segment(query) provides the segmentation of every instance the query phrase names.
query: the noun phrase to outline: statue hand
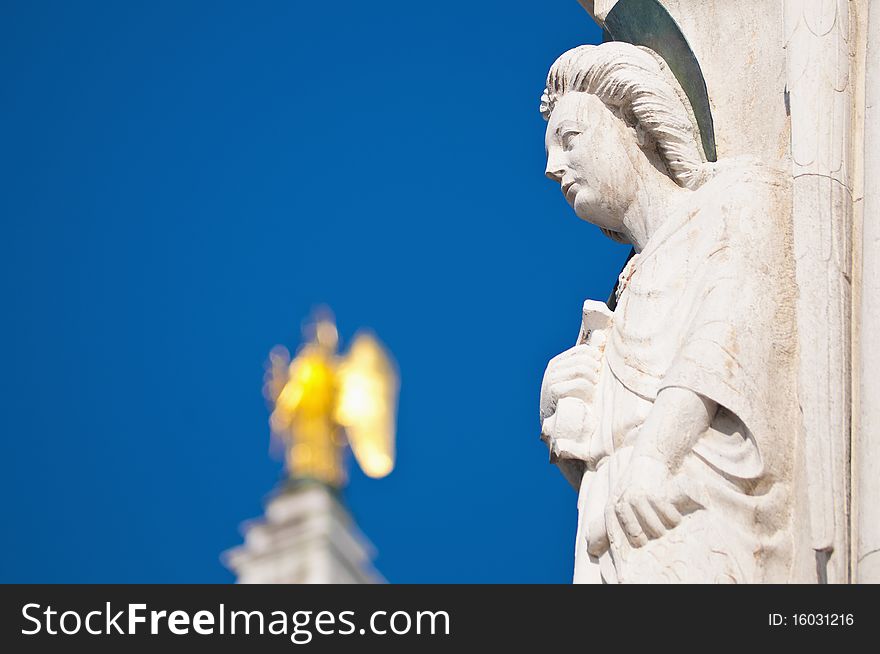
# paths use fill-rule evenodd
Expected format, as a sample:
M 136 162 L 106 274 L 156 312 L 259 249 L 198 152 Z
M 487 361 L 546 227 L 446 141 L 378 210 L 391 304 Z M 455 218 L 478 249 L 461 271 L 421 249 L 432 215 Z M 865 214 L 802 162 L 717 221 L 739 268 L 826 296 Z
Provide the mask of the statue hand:
M 632 547 L 641 547 L 651 539 L 659 538 L 682 522 L 683 516 L 704 507 L 697 498 L 702 494 L 687 487 L 687 479 L 681 475 L 672 475 L 664 461 L 649 455 L 636 453 L 621 476 L 606 508 L 606 524 L 617 520 Z
M 554 414 L 560 399 L 566 397 L 573 397 L 587 404 L 592 402 L 598 382 L 602 353 L 594 346 L 584 343 L 567 350 L 553 358 L 548 364 L 542 383 L 540 403 L 540 415 L 542 423 Z
M 541 439 L 549 446 L 551 463 L 558 463 L 562 460 L 573 459 L 588 462 L 590 458 L 591 437 L 596 430 L 597 422 L 589 405 L 576 397 L 564 397 L 559 400 L 555 413 L 542 422 Z

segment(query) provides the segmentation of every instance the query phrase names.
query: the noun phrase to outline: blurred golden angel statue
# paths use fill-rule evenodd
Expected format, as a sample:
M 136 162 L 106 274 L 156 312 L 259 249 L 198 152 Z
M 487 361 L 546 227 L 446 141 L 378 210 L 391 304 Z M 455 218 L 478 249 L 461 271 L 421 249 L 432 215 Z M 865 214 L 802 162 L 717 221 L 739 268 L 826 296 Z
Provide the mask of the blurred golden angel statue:
M 369 477 L 380 478 L 390 473 L 395 463 L 395 432 L 398 379 L 395 365 L 381 343 L 372 334 L 361 332 L 356 335 L 347 354 L 340 356 L 337 351 L 339 338 L 332 316 L 326 311 L 318 314 L 307 327 L 307 340 L 292 360 L 286 348 L 277 345 L 270 354 L 264 392 L 274 407 L 270 419 L 273 435 L 280 437 L 286 447 L 286 467 L 291 478 L 316 480 L 337 488 L 345 484 L 347 477 L 342 456 L 348 444 L 362 469 Z

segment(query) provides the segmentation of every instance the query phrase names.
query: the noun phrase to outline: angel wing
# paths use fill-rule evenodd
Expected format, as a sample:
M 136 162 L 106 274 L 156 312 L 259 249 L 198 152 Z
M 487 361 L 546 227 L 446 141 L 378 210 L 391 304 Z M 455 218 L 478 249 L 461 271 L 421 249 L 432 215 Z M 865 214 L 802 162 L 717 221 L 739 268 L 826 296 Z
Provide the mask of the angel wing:
M 849 429 L 847 414 L 849 332 L 852 201 L 852 179 L 849 165 L 852 93 L 853 85 L 849 82 L 852 53 L 850 9 L 847 0 L 784 0 L 787 71 L 786 87 L 791 117 L 791 151 L 793 182 L 793 232 L 798 290 L 798 322 L 800 329 L 800 371 L 799 395 L 803 412 L 813 549 L 828 552 L 846 549 L 846 470 Z
M 376 478 L 387 476 L 393 468 L 395 461 L 395 428 L 398 387 L 398 377 L 394 365 L 386 351 L 376 338 L 368 334 L 359 334 L 355 338 L 349 352 L 340 364 L 337 373 L 338 393 L 336 411 L 336 421 L 344 427 L 354 455 L 363 470 L 368 476 Z
M 266 364 L 266 372 L 264 378 L 263 395 L 270 402 L 275 403 L 285 385 L 289 378 L 288 368 L 290 363 L 290 355 L 288 350 L 282 346 L 276 346 L 270 351 L 269 358 Z
M 291 419 L 296 406 L 301 398 L 301 388 L 296 384 L 291 384 L 291 358 L 288 350 L 282 346 L 277 346 L 271 350 L 264 379 L 263 395 L 274 406 L 270 419 L 270 424 L 273 435 L 283 434 L 290 425 Z

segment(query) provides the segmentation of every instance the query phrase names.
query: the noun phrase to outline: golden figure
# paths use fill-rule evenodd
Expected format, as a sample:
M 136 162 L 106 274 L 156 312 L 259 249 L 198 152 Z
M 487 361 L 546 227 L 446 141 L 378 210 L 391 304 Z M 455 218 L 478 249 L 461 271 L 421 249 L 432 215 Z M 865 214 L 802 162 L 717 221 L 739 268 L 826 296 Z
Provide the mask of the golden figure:
M 386 351 L 375 337 L 367 333 L 358 333 L 345 357 L 337 355 L 338 335 L 332 316 L 327 313 L 317 316 L 308 329 L 307 340 L 292 361 L 287 350 L 279 345 L 270 354 L 265 389 L 266 397 L 275 405 L 269 421 L 274 435 L 280 436 L 286 445 L 286 464 L 289 476 L 296 479 L 314 479 L 335 487 L 341 487 L 347 479 L 342 459 L 344 447 L 349 444 L 362 470 L 370 477 L 379 478 L 389 474 L 395 463 L 395 420 L 398 386 L 398 379 L 394 365 Z

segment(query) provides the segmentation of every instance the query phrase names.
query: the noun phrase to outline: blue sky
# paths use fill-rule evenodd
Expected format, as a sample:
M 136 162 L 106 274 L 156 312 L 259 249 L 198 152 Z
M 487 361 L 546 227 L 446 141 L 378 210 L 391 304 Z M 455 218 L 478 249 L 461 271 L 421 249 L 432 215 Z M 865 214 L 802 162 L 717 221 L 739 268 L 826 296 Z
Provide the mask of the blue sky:
M 2 582 L 227 582 L 233 577 L 219 562 L 220 552 L 240 542 L 239 523 L 262 513 L 262 500 L 280 478 L 281 462 L 270 457 L 266 407 L 260 393 L 264 359 L 274 344 L 298 345 L 300 323 L 317 303 L 331 305 L 346 343 L 360 326 L 370 326 L 392 350 L 401 370 L 398 467 L 386 480 L 368 480 L 355 470 L 346 495 L 350 508 L 379 552 L 378 567 L 392 582 L 568 582 L 571 570 L 576 497 L 548 460 L 538 437 L 537 398 L 546 360 L 575 342 L 583 298 L 606 298 L 628 252 L 573 216 L 556 185 L 544 178 L 543 123 L 537 109 L 546 71 L 562 51 L 600 36 L 577 0 L 406 2 L 175 2 L 5 2 L 0 9 L 0 160 L 2 338 L 0 490 L 4 494 Z

